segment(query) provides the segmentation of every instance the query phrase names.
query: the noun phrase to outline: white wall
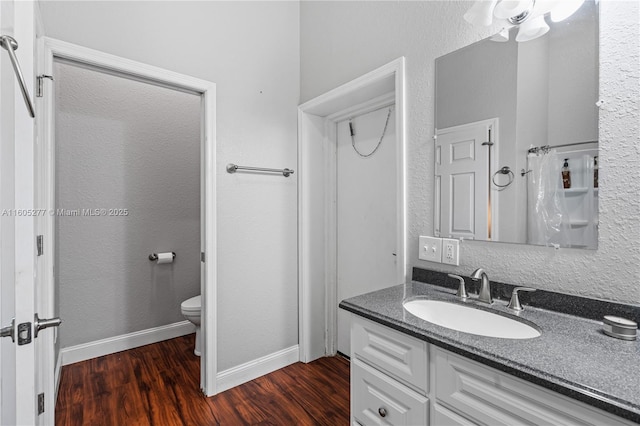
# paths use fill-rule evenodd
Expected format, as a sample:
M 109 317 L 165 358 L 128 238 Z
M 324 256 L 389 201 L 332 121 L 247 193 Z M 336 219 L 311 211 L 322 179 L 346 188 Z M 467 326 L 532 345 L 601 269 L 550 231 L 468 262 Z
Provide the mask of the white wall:
M 639 202 L 640 186 L 637 165 L 640 161 L 639 112 L 639 42 L 638 2 L 601 1 L 600 62 L 600 97 L 607 102 L 600 112 L 599 126 L 600 144 L 600 239 L 597 251 L 546 248 L 472 241 L 461 244 L 461 265 L 457 268 L 417 260 L 418 236 L 433 234 L 433 198 L 434 60 L 438 57 L 495 33 L 499 28 L 472 27 L 461 18 L 471 3 L 440 1 L 416 2 L 338 2 L 306 1 L 301 3 L 301 99 L 306 101 L 402 55 L 406 56 L 407 72 L 408 256 L 410 268 L 415 266 L 469 274 L 477 267 L 484 266 L 492 280 L 529 285 L 550 290 L 637 303 L 640 299 L 640 251 Z
M 591 2 L 587 2 L 574 16 L 571 22 L 566 21 L 556 24 L 561 31 L 548 33 L 549 42 L 548 46 L 549 66 L 547 71 L 549 75 L 548 125 L 548 141 L 549 145 L 597 140 L 598 130 L 598 109 L 595 104 L 598 96 L 597 89 L 598 73 L 598 55 L 590 53 L 592 47 L 598 46 L 598 29 L 592 17 L 597 7 Z M 585 88 L 594 88 L 586 91 Z
M 516 147 L 514 159 L 514 173 L 523 170 L 529 170 L 528 149 L 533 146 L 541 146 L 549 144 L 548 138 L 549 82 L 549 56 L 548 52 L 550 39 L 547 35 L 519 45 L 518 52 L 518 65 L 517 112 Z M 524 178 L 517 174 L 512 186 L 516 195 L 515 204 L 515 211 L 510 214 L 517 220 L 517 225 L 520 232 L 518 241 L 523 242 L 527 241 L 529 194 L 527 186 L 531 179 L 531 173 Z M 591 139 L 597 139 L 597 133 Z M 595 105 L 595 99 L 591 102 Z
M 299 6 L 297 2 L 125 2 L 41 2 L 45 33 L 49 36 L 214 82 L 217 86 L 218 248 L 218 371 L 223 370 L 297 344 L 297 300 L 296 175 L 287 179 L 276 175 L 227 174 L 225 170 L 226 163 L 281 168 L 296 168 L 297 108 L 299 97 Z

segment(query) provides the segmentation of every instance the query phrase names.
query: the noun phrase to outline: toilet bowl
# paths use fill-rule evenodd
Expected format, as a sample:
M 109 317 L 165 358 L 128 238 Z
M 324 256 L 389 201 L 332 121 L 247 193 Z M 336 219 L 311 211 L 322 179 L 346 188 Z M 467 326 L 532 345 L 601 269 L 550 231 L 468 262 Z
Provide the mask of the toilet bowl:
M 196 326 L 196 337 L 194 353 L 195 355 L 200 356 L 201 354 L 200 333 L 201 329 L 201 296 L 199 295 L 186 300 L 181 304 L 181 312 L 184 317 Z

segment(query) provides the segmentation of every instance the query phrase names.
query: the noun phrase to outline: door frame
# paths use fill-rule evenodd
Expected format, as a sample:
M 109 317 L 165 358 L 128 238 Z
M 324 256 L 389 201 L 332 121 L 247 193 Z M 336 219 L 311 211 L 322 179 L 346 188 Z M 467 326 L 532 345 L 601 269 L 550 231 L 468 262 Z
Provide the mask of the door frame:
M 404 283 L 406 279 L 406 234 L 405 203 L 406 198 L 405 149 L 405 58 L 401 57 L 389 63 L 300 105 L 298 109 L 298 255 L 299 305 L 299 352 L 301 362 L 310 362 L 322 356 L 335 354 L 337 333 L 336 276 L 337 271 L 336 258 L 336 124 L 350 112 L 372 110 L 385 102 L 395 102 L 397 173 L 396 177 L 397 199 L 397 281 L 388 286 Z
M 38 75 L 52 75 L 54 59 L 69 61 L 85 66 L 174 89 L 201 94 L 201 160 L 202 190 L 204 194 L 201 248 L 206 257 L 203 267 L 201 286 L 202 304 L 202 326 L 201 389 L 208 397 L 217 393 L 217 296 L 216 207 L 216 87 L 215 83 L 185 75 L 66 42 L 42 36 L 38 41 Z M 44 87 L 37 132 L 40 137 L 36 160 L 36 187 L 38 203 L 50 212 L 55 210 L 55 146 L 54 99 L 51 80 L 44 79 Z M 48 315 L 53 315 L 54 269 L 54 215 L 45 215 L 40 225 L 40 234 L 44 235 L 45 247 L 48 259 L 44 267 L 44 274 L 37 284 L 39 294 L 44 296 Z M 53 345 L 48 345 L 40 355 L 46 360 L 54 360 Z M 48 390 L 56 389 L 60 371 L 56 371 Z
M 18 215 L 17 211 L 35 211 L 34 188 L 34 171 L 35 127 L 34 120 L 27 111 L 13 69 L 4 67 L 9 71 L 6 77 L 12 80 L 13 93 L 5 92 L 7 103 L 2 105 L 3 124 L 2 154 L 3 172 L 0 178 L 0 198 L 3 208 L 14 212 L 9 218 L 5 218 L 0 226 L 3 247 L 0 259 L 1 284 L 4 293 L 9 295 L 10 301 L 2 300 L 5 308 L 9 306 L 15 320 L 15 334 L 18 323 L 29 326 L 33 343 L 33 323 L 36 310 L 36 292 L 34 275 L 36 264 L 35 220 L 33 215 Z M 3 377 L 0 393 L 0 409 L 3 414 L 2 420 L 22 424 L 38 424 L 36 399 L 37 361 L 36 345 L 12 343 L 10 339 L 4 337 L 2 345 L 13 345 L 13 354 L 0 360 L 5 368 L 8 362 L 14 368 L 15 376 Z M 41 31 L 37 3 L 33 1 L 8 1 L 2 3 L 2 34 L 11 36 L 20 44 L 15 54 L 21 67 L 28 93 L 33 94 L 33 77 L 35 73 L 35 43 L 36 33 Z M 1 327 L 9 326 L 6 312 Z M 10 62 L 6 51 L 2 51 L 3 61 Z M 4 395 L 10 391 L 13 395 Z M 3 90 L 8 89 L 3 83 Z

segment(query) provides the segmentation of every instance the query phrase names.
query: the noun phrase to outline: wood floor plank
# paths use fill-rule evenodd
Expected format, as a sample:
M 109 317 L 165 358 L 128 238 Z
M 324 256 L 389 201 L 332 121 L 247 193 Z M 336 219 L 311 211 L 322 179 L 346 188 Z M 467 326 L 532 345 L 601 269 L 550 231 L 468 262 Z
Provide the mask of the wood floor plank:
M 81 372 L 78 368 L 63 368 L 61 372 L 59 389 L 58 394 L 58 407 L 62 409 L 74 404 L 81 403 L 84 395 L 84 379 L 80 376 Z
M 349 362 L 341 357 L 323 358 L 308 364 L 297 363 L 209 398 L 204 397 L 199 388 L 200 373 L 199 358 L 193 354 L 194 334 L 62 367 L 56 411 L 56 424 L 67 426 L 90 425 L 121 425 L 160 426 L 183 425 L 195 426 L 226 425 L 349 425 Z
M 56 425 L 75 425 L 84 424 L 83 413 L 83 403 L 74 404 L 63 407 L 56 407 Z
M 268 408 L 268 413 L 277 414 L 277 416 L 272 416 L 273 423 L 278 424 L 312 425 L 317 424 L 316 420 L 301 404 L 291 404 L 291 395 L 287 392 L 282 392 L 281 389 L 273 379 L 267 376 L 262 377 L 253 382 L 260 387 L 262 394 L 270 395 L 271 399 L 261 404 Z M 292 409 L 284 411 L 278 408 L 284 405 L 288 405 Z
M 323 424 L 337 424 L 344 412 L 349 413 L 349 393 L 332 392 L 336 387 L 349 389 L 348 365 L 343 373 L 339 374 L 329 369 L 327 363 L 322 359 L 315 362 L 314 367 L 318 370 L 313 382 L 298 380 L 299 376 L 303 374 L 301 370 L 305 364 L 295 364 L 289 369 L 283 369 L 276 385 L 280 388 L 280 392 L 285 393 L 291 400 L 295 401 L 302 407 L 315 419 Z

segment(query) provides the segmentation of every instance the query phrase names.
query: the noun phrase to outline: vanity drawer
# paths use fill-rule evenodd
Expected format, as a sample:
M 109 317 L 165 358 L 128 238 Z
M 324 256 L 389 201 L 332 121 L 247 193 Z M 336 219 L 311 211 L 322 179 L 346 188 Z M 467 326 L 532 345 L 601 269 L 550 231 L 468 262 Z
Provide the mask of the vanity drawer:
M 432 347 L 432 356 L 435 362 L 435 402 L 476 423 L 494 426 L 503 425 L 591 425 L 595 426 L 608 425 L 630 425 L 630 422 L 580 402 L 516 378 L 494 369 L 451 353 Z
M 359 358 L 393 376 L 404 383 L 425 395 L 428 391 L 428 354 L 426 342 L 414 338 L 358 316 L 353 315 L 351 325 L 351 331 L 352 359 Z
M 357 359 L 352 359 L 351 372 L 352 415 L 353 421 L 364 425 L 426 425 L 428 417 L 428 399 Z
M 476 424 L 469 420 L 464 418 L 437 403 L 433 404 L 433 424 L 437 426 L 476 426 Z

